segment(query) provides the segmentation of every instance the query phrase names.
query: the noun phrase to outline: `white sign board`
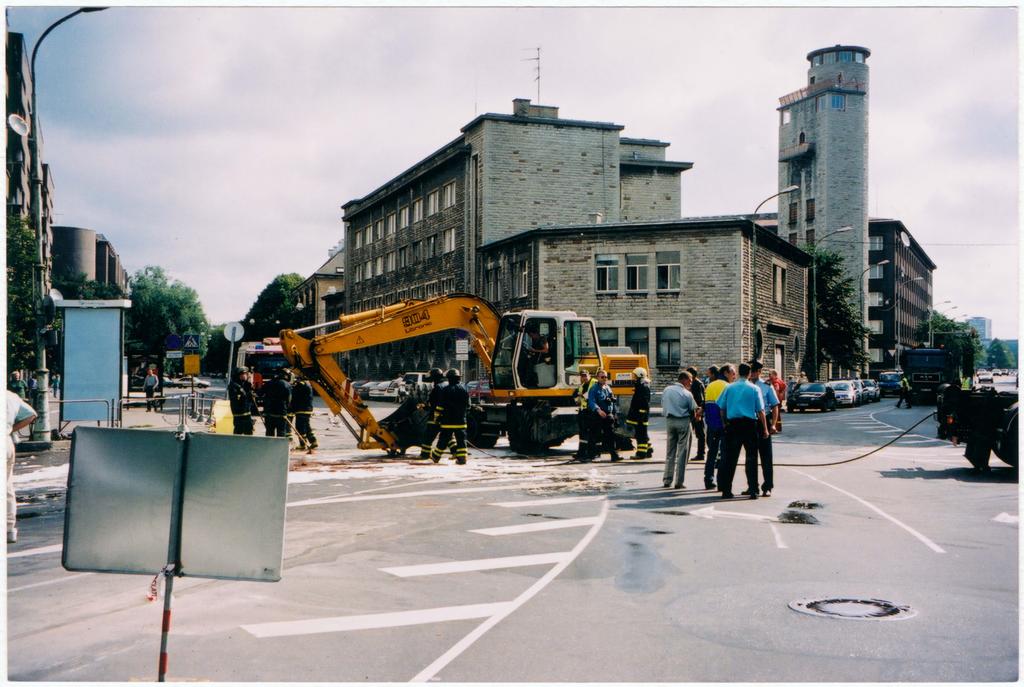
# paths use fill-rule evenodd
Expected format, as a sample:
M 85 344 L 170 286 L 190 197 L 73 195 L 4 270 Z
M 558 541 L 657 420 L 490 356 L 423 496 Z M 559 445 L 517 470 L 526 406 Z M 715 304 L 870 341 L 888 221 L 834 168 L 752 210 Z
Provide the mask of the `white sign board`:
M 179 350 L 170 350 L 166 352 L 166 359 L 183 359 L 183 351 Z
M 123 323 L 123 308 L 131 306 L 129 301 L 59 301 L 58 306 L 64 309 L 64 339 L 62 363 L 63 377 L 60 421 L 106 421 L 110 416 L 112 403 L 115 413 L 122 395 Z M 105 399 L 106 403 L 94 399 Z
M 231 322 L 226 324 L 223 332 L 226 339 L 230 342 L 240 342 L 244 334 L 244 328 L 239 322 Z

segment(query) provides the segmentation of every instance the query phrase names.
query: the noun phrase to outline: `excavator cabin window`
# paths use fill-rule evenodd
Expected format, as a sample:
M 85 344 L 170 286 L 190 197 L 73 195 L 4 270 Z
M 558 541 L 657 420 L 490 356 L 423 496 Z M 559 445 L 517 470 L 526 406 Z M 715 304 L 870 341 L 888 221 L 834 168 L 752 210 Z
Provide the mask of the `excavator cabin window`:
M 494 384 L 496 389 L 525 388 L 548 388 L 556 386 L 558 378 L 557 371 L 557 322 L 552 318 L 534 317 L 523 320 L 520 316 L 506 315 L 500 322 L 493 365 Z

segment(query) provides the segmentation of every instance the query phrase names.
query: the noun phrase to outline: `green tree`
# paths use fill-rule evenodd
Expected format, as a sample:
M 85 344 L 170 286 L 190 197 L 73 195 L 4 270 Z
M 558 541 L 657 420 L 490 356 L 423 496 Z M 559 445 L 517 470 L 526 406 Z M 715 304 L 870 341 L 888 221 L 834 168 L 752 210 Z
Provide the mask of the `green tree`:
M 994 368 L 1006 368 L 1011 369 L 1016 367 L 1016 361 L 1013 354 L 1005 343 L 998 339 L 994 339 L 987 348 L 988 366 Z
M 124 298 L 125 293 L 117 284 L 107 283 L 95 280 L 89 280 L 84 273 L 54 272 L 52 276 L 52 285 L 67 299 L 99 300 L 116 299 Z
M 230 349 L 230 344 L 223 335 L 225 324 L 219 324 L 211 328 L 209 338 L 209 342 L 204 362 L 204 369 L 207 374 L 218 373 L 227 373 L 228 359 Z
M 242 321 L 245 332 L 245 340 L 254 341 L 269 337 L 277 337 L 281 329 L 301 327 L 301 314 L 295 307 L 295 290 L 304 280 L 302 276 L 296 273 L 277 275 L 261 292 Z
M 932 311 L 929 319 L 920 322 L 914 332 L 916 339 L 926 345 L 931 344 L 937 348 L 942 347 L 953 355 L 955 360 L 964 361 L 966 356 L 971 368 L 976 367 L 976 361 L 984 360 L 985 352 L 976 331 L 968 324 L 951 319 L 940 313 Z
M 35 233 L 28 218 L 10 215 L 7 222 L 7 238 L 6 249 L 7 271 L 7 367 L 9 371 L 35 367 L 33 331 L 36 325 L 32 298 L 33 266 L 36 254 Z
M 129 355 L 162 357 L 165 351 L 165 339 L 169 334 L 200 333 L 201 355 L 207 339 L 203 335 L 208 333 L 209 325 L 196 291 L 178 280 L 170 280 L 162 268 L 157 266 L 147 266 L 133 274 L 129 281 L 132 305 L 126 317 L 126 338 Z
M 812 326 L 808 339 L 808 352 L 817 347 L 817 360 L 819 365 L 829 361 L 844 368 L 859 369 L 868 362 L 863 343 L 869 331 L 863 324 L 859 302 L 859 295 L 852 278 L 845 275 L 843 258 L 837 253 L 826 249 L 809 246 L 804 249 L 813 256 L 815 263 L 815 280 L 812 298 L 816 298 L 816 309 L 817 333 Z M 805 369 L 810 378 L 817 379 L 817 371 Z M 811 364 L 810 356 L 805 356 L 806 363 Z

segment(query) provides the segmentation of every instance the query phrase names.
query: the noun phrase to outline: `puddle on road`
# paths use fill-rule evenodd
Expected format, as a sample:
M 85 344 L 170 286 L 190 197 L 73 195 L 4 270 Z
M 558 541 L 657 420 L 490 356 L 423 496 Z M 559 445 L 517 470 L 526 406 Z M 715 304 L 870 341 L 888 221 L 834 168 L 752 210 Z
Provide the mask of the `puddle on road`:
M 813 525 L 820 524 L 820 521 L 811 514 L 796 510 L 789 510 L 782 513 L 778 516 L 779 523 L 796 524 L 806 524 Z
M 792 501 L 788 506 L 788 508 L 805 509 L 818 509 L 823 507 L 822 504 L 815 502 L 803 500 Z
M 652 513 L 669 515 L 676 516 L 688 516 L 692 514 L 686 511 L 666 510 L 653 510 Z
M 546 519 L 557 520 L 566 519 L 562 516 L 557 516 L 538 513 L 523 513 L 522 515 L 525 517 L 534 517 Z
M 623 543 L 621 571 L 615 576 L 615 584 L 618 589 L 632 593 L 652 593 L 665 585 L 667 575 L 672 572 L 670 565 L 660 557 L 656 551 L 646 543 L 633 537 L 661 531 L 635 527 L 631 527 L 629 536 Z

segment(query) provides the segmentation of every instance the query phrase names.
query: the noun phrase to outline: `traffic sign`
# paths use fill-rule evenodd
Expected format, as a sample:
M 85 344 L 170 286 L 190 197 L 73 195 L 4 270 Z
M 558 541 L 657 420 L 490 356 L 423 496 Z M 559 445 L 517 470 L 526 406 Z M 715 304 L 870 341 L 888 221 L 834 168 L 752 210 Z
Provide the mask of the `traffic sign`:
M 185 333 L 183 339 L 182 347 L 185 352 L 196 353 L 199 351 L 199 335 L 194 333 Z
M 238 322 L 230 322 L 225 325 L 223 333 L 225 338 L 230 342 L 236 342 L 240 341 L 244 335 L 244 327 Z
M 166 353 L 166 359 L 183 359 L 183 352 L 180 350 L 168 350 Z
M 178 334 L 173 333 L 168 335 L 165 339 L 165 345 L 168 350 L 179 350 L 181 347 L 181 339 Z
M 200 372 L 200 356 L 196 354 L 186 354 L 183 359 L 184 367 L 183 372 L 187 375 L 198 375 Z
M 469 340 L 465 338 L 458 338 L 455 343 L 456 343 L 456 361 L 464 361 L 468 360 L 469 346 Z

